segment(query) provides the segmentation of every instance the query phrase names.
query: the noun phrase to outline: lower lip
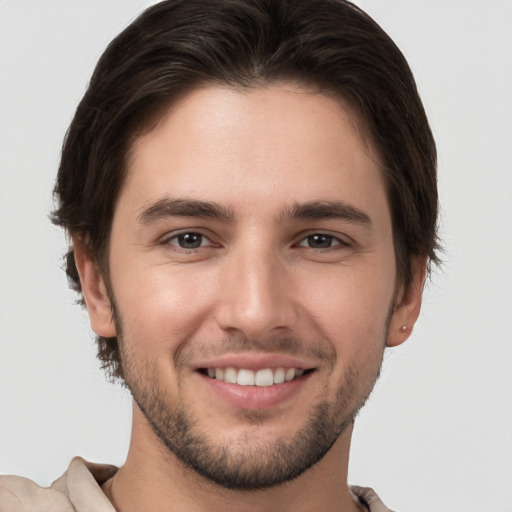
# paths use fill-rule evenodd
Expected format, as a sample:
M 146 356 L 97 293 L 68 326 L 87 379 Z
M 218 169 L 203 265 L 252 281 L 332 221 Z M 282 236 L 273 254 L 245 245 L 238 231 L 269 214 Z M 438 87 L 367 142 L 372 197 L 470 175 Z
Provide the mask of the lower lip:
M 243 386 L 225 382 L 221 380 L 213 379 L 205 375 L 198 373 L 207 387 L 220 398 L 235 408 L 247 410 L 266 410 L 277 406 L 283 403 L 297 395 L 309 379 L 312 372 L 309 372 L 296 379 L 279 384 L 270 386 Z

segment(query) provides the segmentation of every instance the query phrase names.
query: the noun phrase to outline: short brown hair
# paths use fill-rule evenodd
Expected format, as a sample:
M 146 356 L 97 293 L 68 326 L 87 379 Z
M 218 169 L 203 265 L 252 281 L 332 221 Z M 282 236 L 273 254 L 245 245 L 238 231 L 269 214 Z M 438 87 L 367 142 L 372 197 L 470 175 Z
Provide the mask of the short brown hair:
M 149 123 L 174 99 L 199 86 L 221 84 L 239 88 L 257 87 L 278 80 L 289 80 L 337 95 L 350 104 L 364 125 L 367 138 L 378 152 L 385 177 L 392 217 L 398 279 L 405 285 L 410 281 L 412 257 L 425 257 L 428 263 L 437 261 L 437 192 L 435 143 L 410 69 L 401 52 L 385 32 L 366 14 L 350 2 L 341 0 L 167 0 L 149 8 L 111 42 L 99 61 L 65 138 L 55 191 L 57 206 L 52 216 L 53 222 L 65 228 L 72 237 L 85 243 L 94 261 L 109 276 L 105 263 L 114 209 L 125 176 L 127 155 L 134 139 L 150 127 Z M 113 376 L 122 376 L 116 338 L 98 338 L 99 358 Z M 66 259 L 67 273 L 72 287 L 81 295 L 81 287 L 71 246 Z

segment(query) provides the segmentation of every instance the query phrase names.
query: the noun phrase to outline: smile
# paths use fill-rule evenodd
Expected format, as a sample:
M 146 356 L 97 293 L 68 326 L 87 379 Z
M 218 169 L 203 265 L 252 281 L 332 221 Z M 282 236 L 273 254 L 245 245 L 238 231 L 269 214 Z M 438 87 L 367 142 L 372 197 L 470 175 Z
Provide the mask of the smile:
M 207 374 L 210 378 L 228 383 L 235 384 L 242 386 L 254 386 L 267 387 L 292 381 L 303 375 L 306 372 L 302 369 L 296 368 L 264 368 L 256 371 L 249 369 L 229 367 L 219 368 L 211 368 L 203 369 L 203 373 Z

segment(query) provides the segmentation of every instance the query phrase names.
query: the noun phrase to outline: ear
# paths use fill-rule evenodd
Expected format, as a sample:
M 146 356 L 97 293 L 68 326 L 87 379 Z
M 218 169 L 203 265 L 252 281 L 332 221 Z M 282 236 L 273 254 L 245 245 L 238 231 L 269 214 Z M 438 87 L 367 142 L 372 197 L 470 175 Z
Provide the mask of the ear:
M 397 298 L 395 309 L 392 316 L 387 337 L 386 346 L 391 347 L 398 346 L 407 340 L 411 333 L 420 313 L 422 294 L 425 280 L 426 270 L 426 260 L 423 258 L 413 258 L 411 272 L 412 270 L 411 280 L 410 284 L 404 289 L 403 288 Z
M 106 337 L 112 337 L 116 336 L 116 331 L 111 308 L 111 304 L 103 278 L 97 266 L 92 260 L 89 251 L 84 243 L 75 241 L 73 247 L 76 266 L 78 271 L 85 300 L 92 330 L 99 336 Z

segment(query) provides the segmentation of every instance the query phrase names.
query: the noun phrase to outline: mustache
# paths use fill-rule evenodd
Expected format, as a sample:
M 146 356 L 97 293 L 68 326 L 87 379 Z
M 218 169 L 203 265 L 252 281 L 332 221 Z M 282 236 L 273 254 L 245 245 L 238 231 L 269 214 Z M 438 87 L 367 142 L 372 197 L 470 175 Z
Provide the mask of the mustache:
M 305 342 L 293 337 L 277 337 L 266 340 L 256 340 L 244 337 L 231 337 L 216 341 L 212 341 L 186 342 L 175 351 L 174 358 L 174 362 L 177 367 L 187 366 L 195 358 L 199 356 L 202 358 L 213 358 L 222 356 L 226 354 L 253 353 L 270 353 L 283 354 L 298 357 L 305 357 L 332 365 L 336 360 L 336 354 L 331 345 L 325 342 Z

